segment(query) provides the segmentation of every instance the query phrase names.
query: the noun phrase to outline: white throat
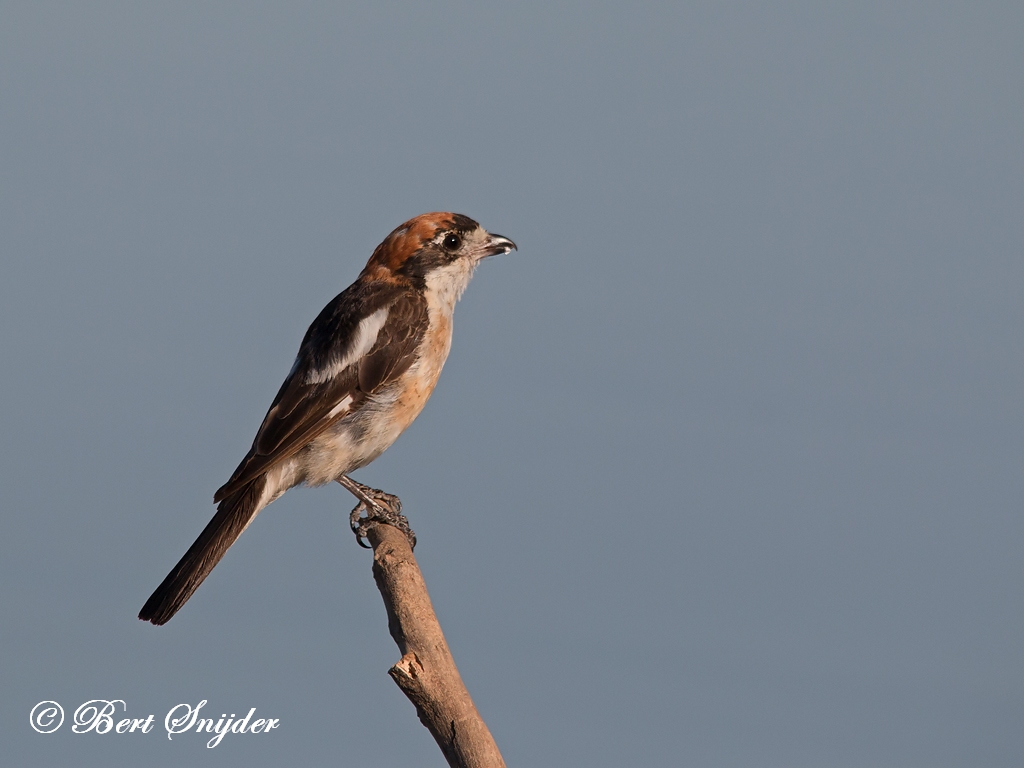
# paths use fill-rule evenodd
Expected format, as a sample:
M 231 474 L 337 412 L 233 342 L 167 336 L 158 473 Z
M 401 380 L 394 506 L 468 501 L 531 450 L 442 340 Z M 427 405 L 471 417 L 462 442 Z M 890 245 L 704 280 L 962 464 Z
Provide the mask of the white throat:
M 428 295 L 442 310 L 449 314 L 453 312 L 454 306 L 468 285 L 471 279 L 477 264 L 475 260 L 468 258 L 460 258 L 450 264 L 435 269 L 426 276 L 426 286 Z

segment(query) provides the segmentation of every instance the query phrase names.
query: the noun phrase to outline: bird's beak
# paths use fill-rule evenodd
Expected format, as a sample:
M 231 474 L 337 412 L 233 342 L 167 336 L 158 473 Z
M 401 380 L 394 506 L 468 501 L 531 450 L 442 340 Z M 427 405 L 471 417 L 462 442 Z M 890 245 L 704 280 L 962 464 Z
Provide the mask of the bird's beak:
M 502 254 L 506 254 L 513 250 L 517 250 L 517 246 L 511 239 L 492 233 L 488 233 L 488 238 L 483 250 L 481 258 Z

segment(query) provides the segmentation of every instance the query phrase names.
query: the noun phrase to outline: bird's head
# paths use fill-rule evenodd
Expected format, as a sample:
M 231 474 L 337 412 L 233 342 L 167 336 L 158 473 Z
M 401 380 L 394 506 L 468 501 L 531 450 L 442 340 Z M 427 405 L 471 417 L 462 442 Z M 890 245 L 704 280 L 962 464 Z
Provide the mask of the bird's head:
M 394 230 L 375 250 L 361 275 L 364 279 L 407 280 L 416 288 L 438 293 L 440 299 L 454 304 L 468 283 L 477 264 L 488 256 L 507 253 L 516 248 L 515 242 L 505 237 L 489 233 L 473 220 L 463 215 L 449 212 L 434 212 L 420 215 L 406 222 Z

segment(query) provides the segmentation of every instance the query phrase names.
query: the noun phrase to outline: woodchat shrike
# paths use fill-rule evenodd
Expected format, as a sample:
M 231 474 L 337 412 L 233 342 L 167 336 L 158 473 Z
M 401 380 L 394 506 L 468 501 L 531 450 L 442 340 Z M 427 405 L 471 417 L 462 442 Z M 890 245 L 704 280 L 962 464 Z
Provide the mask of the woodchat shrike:
M 390 446 L 422 410 L 434 388 L 451 347 L 453 310 L 481 259 L 517 248 L 510 239 L 487 232 L 466 215 L 428 212 L 399 226 L 377 247 L 355 282 L 327 304 L 306 332 L 293 366 L 264 419 L 249 451 L 226 484 L 214 494 L 218 512 L 145 604 L 138 617 L 157 625 L 165 624 L 185 603 L 261 509 L 298 484 L 317 486 L 336 480 L 360 500 L 350 519 L 361 544 L 369 519 L 399 526 L 412 538 L 398 498 L 355 482 L 348 475 L 374 460 Z

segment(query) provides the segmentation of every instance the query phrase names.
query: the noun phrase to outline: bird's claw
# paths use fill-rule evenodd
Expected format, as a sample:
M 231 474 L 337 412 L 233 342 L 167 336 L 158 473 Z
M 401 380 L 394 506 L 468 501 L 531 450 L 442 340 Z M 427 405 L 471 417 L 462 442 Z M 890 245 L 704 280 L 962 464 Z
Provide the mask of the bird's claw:
M 365 548 L 371 548 L 368 542 L 368 532 L 374 524 L 384 524 L 393 526 L 405 534 L 412 549 L 416 544 L 416 537 L 410 526 L 407 518 L 401 514 L 402 504 L 398 497 L 378 490 L 365 488 L 366 495 L 350 513 L 350 525 L 359 545 Z

